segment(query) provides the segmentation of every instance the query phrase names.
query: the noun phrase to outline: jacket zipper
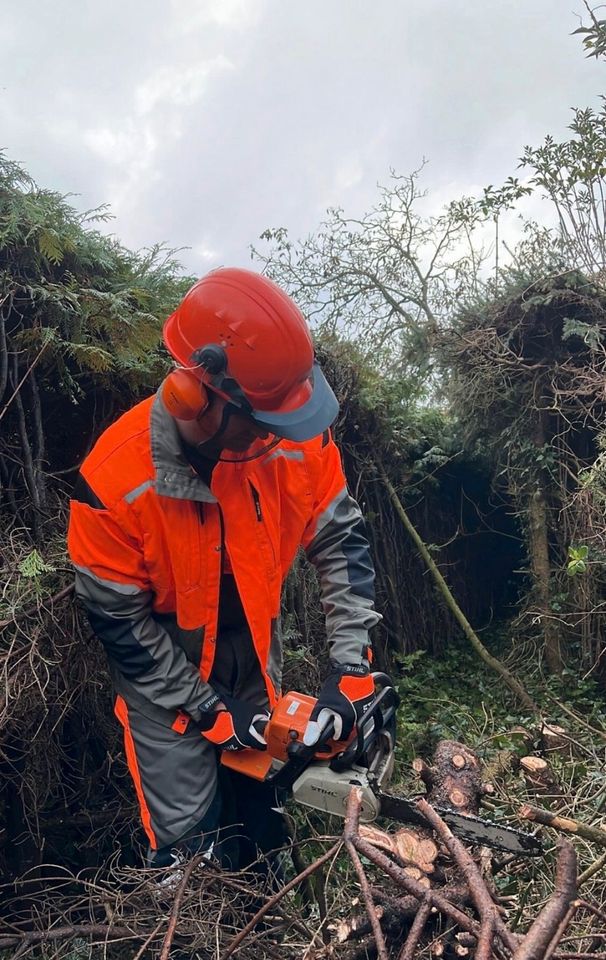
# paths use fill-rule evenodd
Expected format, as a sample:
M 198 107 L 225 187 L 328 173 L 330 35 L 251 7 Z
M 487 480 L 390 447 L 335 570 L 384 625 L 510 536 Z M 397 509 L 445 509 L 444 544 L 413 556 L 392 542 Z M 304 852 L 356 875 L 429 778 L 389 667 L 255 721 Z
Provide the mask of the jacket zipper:
M 263 517 L 259 494 L 252 482 L 248 480 L 250 487 L 256 514 L 257 521 L 262 523 Z

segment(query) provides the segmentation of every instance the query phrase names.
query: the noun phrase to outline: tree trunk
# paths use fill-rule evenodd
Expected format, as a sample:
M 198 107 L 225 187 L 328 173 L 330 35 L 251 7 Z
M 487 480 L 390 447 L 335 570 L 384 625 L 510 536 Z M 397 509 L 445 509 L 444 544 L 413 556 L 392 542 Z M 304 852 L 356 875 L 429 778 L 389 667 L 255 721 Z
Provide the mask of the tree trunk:
M 523 686 L 500 661 L 493 657 L 482 643 L 455 599 L 447 584 L 419 534 L 412 523 L 384 469 L 378 461 L 377 467 L 394 506 L 405 528 L 409 534 L 430 571 L 447 605 L 475 650 L 483 661 L 500 675 L 511 691 L 515 694 L 526 709 L 535 714 L 540 714 L 539 709 Z
M 564 665 L 563 661 L 558 627 L 553 617 L 551 606 L 551 566 L 549 546 L 549 530 L 548 511 L 545 492 L 544 470 L 540 469 L 536 472 L 534 489 L 530 492 L 528 508 L 529 522 L 529 554 L 543 636 L 545 657 L 549 670 L 553 673 L 561 673 Z M 533 441 L 538 453 L 544 449 L 546 444 L 545 411 L 539 407 Z M 545 401 L 537 396 L 537 406 Z

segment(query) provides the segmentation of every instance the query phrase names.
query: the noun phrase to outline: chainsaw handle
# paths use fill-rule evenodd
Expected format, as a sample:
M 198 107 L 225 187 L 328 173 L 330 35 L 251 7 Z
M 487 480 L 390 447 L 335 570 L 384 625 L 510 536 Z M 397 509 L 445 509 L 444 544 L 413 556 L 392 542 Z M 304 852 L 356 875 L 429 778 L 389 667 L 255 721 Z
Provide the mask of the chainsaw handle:
M 330 762 L 330 768 L 337 772 L 349 769 L 364 756 L 379 731 L 392 725 L 392 734 L 395 740 L 395 715 L 400 699 L 389 676 L 383 673 L 377 673 L 373 675 L 376 685 L 381 687 L 372 705 L 357 724 L 356 735 L 352 743 L 347 746 L 344 751 L 333 758 Z
M 399 697 L 392 684 L 391 678 L 387 674 L 377 672 L 372 674 L 375 685 L 379 690 L 372 705 L 358 723 L 355 736 L 352 743 L 330 761 L 331 769 L 338 771 L 350 769 L 354 763 L 364 755 L 378 731 L 385 728 L 391 723 L 395 729 L 395 714 L 399 701 Z M 300 775 L 318 756 L 322 746 L 332 739 L 335 731 L 333 718 L 330 716 L 322 728 L 314 745 L 307 746 L 300 741 L 295 741 L 288 747 L 288 759 L 280 769 L 267 777 L 266 781 L 279 788 L 289 790 Z
M 319 749 L 329 740 L 333 738 L 335 730 L 333 717 L 329 717 L 320 731 L 317 741 L 312 745 L 306 745 L 301 741 L 293 742 L 288 749 L 288 759 L 280 769 L 267 777 L 265 782 L 270 783 L 280 789 L 289 790 L 300 775 L 310 764 L 314 759 Z

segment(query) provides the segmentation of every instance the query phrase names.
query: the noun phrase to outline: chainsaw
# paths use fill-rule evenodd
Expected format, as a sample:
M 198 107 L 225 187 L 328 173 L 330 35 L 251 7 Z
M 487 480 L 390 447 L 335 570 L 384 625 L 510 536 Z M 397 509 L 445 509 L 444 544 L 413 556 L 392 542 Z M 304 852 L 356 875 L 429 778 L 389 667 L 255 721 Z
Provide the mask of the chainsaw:
M 292 796 L 296 802 L 326 813 L 344 817 L 351 788 L 355 786 L 361 790 L 360 820 L 370 823 L 380 816 L 429 828 L 430 824 L 418 809 L 414 798 L 406 798 L 383 792 L 393 773 L 398 695 L 387 674 L 374 673 L 376 696 L 347 741 L 335 741 L 333 721 L 328 720 L 313 747 L 303 744 L 303 735 L 316 702 L 316 698 L 290 691 L 279 700 L 264 731 L 267 752 L 251 749 L 222 753 L 221 764 L 249 777 L 270 784 Z M 542 845 L 535 836 L 482 818 L 439 807 L 433 807 L 455 835 L 471 844 L 487 846 L 519 856 L 536 856 L 542 854 Z

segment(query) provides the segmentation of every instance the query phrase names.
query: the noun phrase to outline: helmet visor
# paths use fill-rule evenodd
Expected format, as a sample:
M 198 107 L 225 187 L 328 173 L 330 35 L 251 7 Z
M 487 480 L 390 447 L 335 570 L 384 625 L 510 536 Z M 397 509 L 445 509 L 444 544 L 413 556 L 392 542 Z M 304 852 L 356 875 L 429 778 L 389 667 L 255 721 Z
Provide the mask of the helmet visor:
M 314 363 L 312 370 L 312 393 L 306 401 L 295 409 L 287 411 L 269 411 L 253 410 L 250 415 L 257 424 L 280 438 L 301 442 L 311 439 L 319 435 L 333 423 L 339 411 L 339 404 L 318 363 Z

